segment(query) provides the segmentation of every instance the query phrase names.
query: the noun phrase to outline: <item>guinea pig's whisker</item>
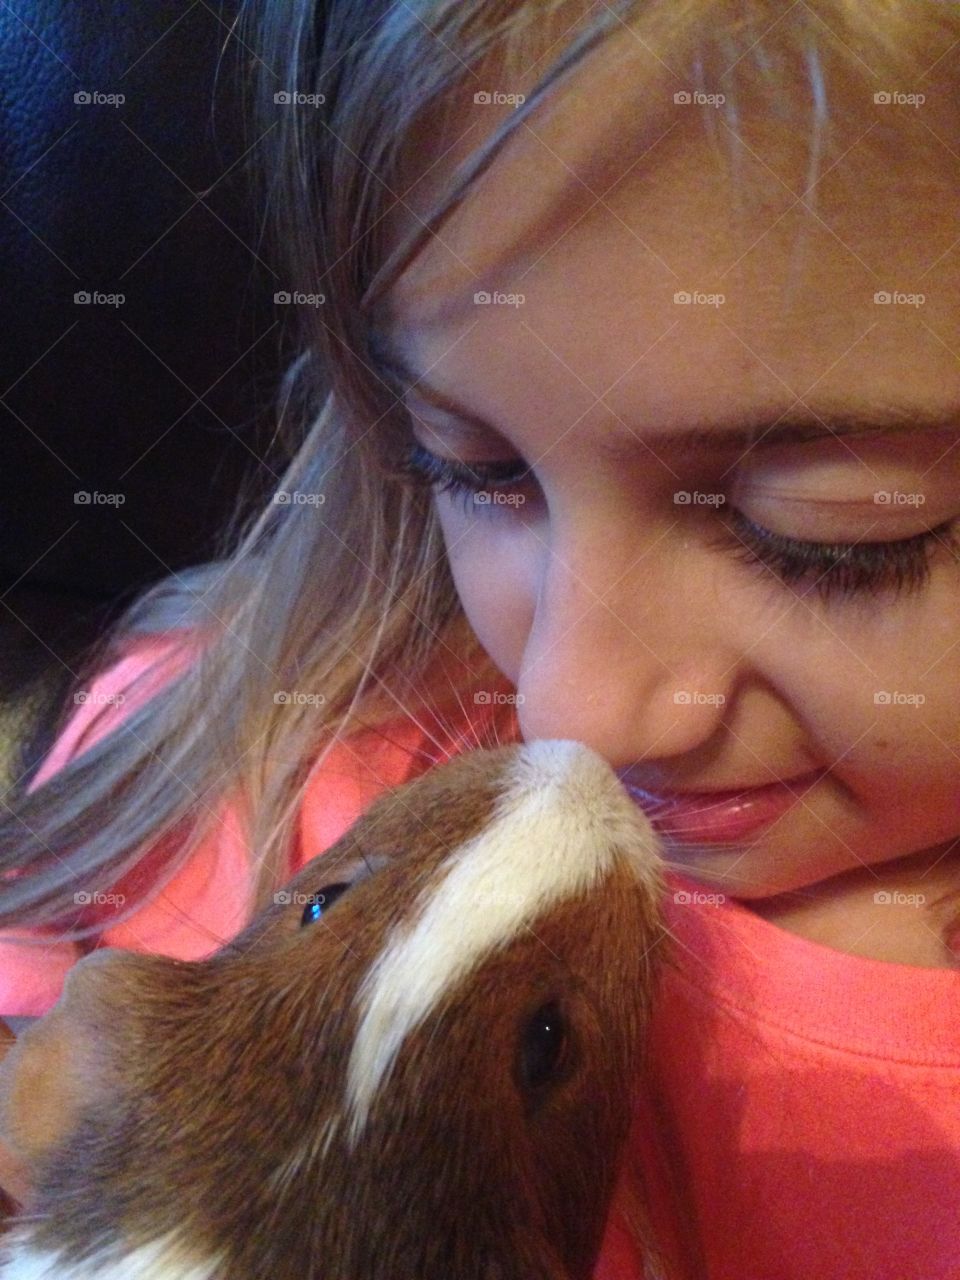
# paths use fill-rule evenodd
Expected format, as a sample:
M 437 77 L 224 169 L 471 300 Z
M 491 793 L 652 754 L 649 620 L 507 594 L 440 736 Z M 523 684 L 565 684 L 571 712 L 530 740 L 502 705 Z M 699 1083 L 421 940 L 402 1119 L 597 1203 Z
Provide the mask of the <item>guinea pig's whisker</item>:
M 710 841 L 701 841 L 690 838 L 685 838 L 667 833 L 661 837 L 663 852 L 666 858 L 675 853 L 681 857 L 692 854 L 708 854 L 712 852 L 746 852 L 743 842 L 735 839 Z

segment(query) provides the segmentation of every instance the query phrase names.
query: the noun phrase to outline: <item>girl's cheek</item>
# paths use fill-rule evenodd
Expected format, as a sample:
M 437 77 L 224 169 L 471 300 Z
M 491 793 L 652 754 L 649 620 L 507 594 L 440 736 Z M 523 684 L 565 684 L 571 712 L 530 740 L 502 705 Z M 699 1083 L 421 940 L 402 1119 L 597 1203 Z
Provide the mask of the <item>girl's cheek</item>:
M 534 621 L 538 568 L 538 546 L 529 532 L 506 528 L 498 515 L 463 516 L 454 501 L 440 494 L 436 500 L 436 508 L 443 532 L 452 573 L 463 608 L 478 639 L 498 669 L 514 684 L 518 679 L 524 650 Z
M 746 583 L 736 580 L 734 623 L 728 618 L 720 629 L 727 638 L 729 662 L 746 653 L 751 674 L 776 694 L 778 722 L 775 745 L 785 757 L 802 749 L 819 763 L 836 763 L 836 774 L 858 806 L 887 809 L 885 797 L 900 807 L 918 786 L 929 806 L 932 792 L 960 794 L 960 664 L 956 646 L 957 620 L 960 615 L 960 572 L 950 567 L 921 595 L 880 608 L 877 604 L 827 606 L 772 596 L 768 587 L 758 588 L 755 600 Z M 549 566 L 549 531 L 539 523 L 526 526 L 510 514 L 464 512 L 462 498 L 440 494 L 435 501 L 458 594 L 475 633 L 496 667 L 513 683 L 518 685 Z M 750 739 L 770 746 L 768 725 L 748 725 Z

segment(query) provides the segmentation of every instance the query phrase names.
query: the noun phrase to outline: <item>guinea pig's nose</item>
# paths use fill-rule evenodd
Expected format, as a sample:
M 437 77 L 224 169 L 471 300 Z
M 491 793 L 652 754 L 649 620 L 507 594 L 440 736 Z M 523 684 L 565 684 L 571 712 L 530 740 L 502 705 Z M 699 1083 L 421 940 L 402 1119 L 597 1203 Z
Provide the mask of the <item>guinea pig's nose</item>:
M 85 1019 L 105 1016 L 116 1022 L 124 1009 L 134 1010 L 142 1008 L 157 990 L 176 979 L 183 962 L 168 957 L 129 951 L 113 946 L 94 950 L 80 960 L 69 970 L 56 1008 L 65 1009 L 70 1016 Z
M 112 969 L 117 970 L 116 975 L 119 979 L 119 968 L 127 962 L 128 953 L 119 948 L 107 947 L 95 949 L 79 960 L 68 972 L 63 986 L 61 998 L 75 998 L 81 993 L 87 990 L 90 983 L 110 982 L 110 975 L 104 971 Z

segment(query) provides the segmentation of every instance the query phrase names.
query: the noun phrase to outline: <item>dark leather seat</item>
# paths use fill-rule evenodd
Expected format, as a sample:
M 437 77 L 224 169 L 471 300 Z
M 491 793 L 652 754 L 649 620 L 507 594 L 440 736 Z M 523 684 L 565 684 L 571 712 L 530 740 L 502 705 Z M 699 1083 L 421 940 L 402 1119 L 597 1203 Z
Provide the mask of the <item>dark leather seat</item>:
M 80 651 L 132 595 L 160 577 L 214 554 L 217 534 L 242 490 L 254 502 L 274 478 L 264 458 L 285 339 L 282 310 L 272 298 L 285 285 L 263 256 L 256 193 L 250 174 L 257 147 L 241 114 L 240 69 L 252 56 L 228 35 L 236 4 L 209 5 L 186 0 L 13 1 L 0 9 L 0 131 L 0 271 L 3 318 L 0 363 L 0 795 L 25 783 L 45 752 Z

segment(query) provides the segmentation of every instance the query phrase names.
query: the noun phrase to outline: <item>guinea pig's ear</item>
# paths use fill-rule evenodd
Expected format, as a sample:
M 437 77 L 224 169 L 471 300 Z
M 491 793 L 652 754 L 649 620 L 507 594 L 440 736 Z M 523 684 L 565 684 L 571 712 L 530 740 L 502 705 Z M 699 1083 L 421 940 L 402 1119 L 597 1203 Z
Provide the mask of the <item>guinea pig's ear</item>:
M 68 1137 L 82 1113 L 100 1098 L 109 1097 L 122 1082 L 125 1062 L 130 1058 L 122 1049 L 131 1018 L 143 1004 L 143 996 L 165 976 L 157 970 L 174 970 L 177 961 L 109 948 L 89 953 L 69 971 L 60 999 L 50 1012 L 23 1031 L 0 1064 L 0 1138 L 29 1170 L 35 1161 Z

